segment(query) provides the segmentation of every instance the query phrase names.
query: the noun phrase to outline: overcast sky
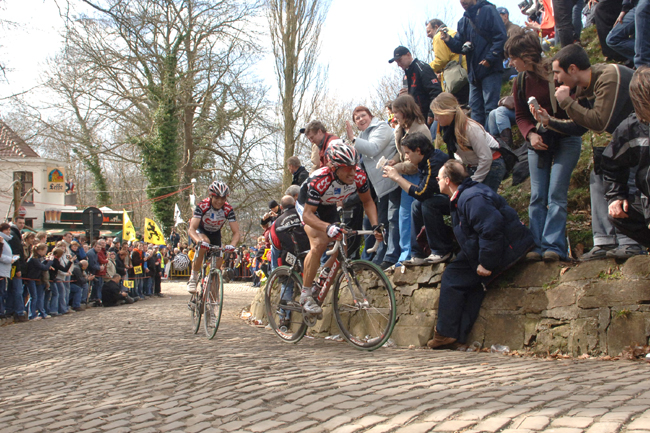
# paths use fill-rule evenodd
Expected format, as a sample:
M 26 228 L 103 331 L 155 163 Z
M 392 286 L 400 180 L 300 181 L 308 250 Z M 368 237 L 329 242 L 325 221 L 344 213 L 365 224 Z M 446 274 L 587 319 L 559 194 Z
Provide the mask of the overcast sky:
M 321 63 L 329 66 L 328 86 L 331 94 L 342 100 L 363 100 L 371 94 L 371 90 L 379 79 L 398 67 L 387 63 L 395 47 L 405 40 L 405 31 L 412 26 L 424 39 L 424 22 L 428 19 L 442 17 L 454 28 L 463 11 L 458 0 L 447 1 L 401 0 L 333 0 L 322 34 Z M 7 73 L 8 83 L 0 83 L 0 98 L 29 89 L 37 85 L 46 60 L 57 52 L 62 45 L 60 34 L 62 23 L 55 0 L 4 0 L 1 4 L 0 16 L 11 24 L 5 23 L 0 31 L 0 57 L 9 69 Z M 276 86 L 271 61 L 268 57 L 256 69 L 269 86 Z M 509 8 L 513 22 L 523 22 L 523 17 L 516 9 L 517 0 L 500 0 L 497 5 Z M 80 2 L 71 1 L 77 8 L 81 7 Z M 58 0 L 59 5 L 65 5 L 65 0 Z

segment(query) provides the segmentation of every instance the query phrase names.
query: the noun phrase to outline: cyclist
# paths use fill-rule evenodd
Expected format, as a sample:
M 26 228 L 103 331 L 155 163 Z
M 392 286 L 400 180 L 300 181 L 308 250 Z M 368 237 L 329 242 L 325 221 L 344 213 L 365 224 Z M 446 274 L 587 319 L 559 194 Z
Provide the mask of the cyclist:
M 198 252 L 195 256 L 192 265 L 191 276 L 188 283 L 187 289 L 189 293 L 195 294 L 200 270 L 205 256 L 205 252 L 209 245 L 221 246 L 221 229 L 228 220 L 232 234 L 232 242 L 223 249 L 233 252 L 240 238 L 239 226 L 232 207 L 226 200 L 230 192 L 229 188 L 223 181 L 215 181 L 208 187 L 209 197 L 197 204 L 189 226 L 188 235 L 198 247 Z M 217 267 L 221 267 L 222 258 L 218 260 Z
M 314 300 L 312 286 L 319 264 L 320 259 L 331 240 L 340 240 L 345 231 L 337 225 L 340 221 L 336 205 L 357 191 L 365 211 L 375 231 L 375 238 L 379 241 L 383 240 L 380 227 L 378 223 L 377 209 L 370 193 L 366 172 L 358 166 L 359 156 L 354 148 L 344 144 L 342 140 L 333 140 L 327 150 L 327 165 L 317 170 L 303 183 L 296 208 L 304 223 L 311 248 L 305 259 L 303 286 L 301 293 L 300 301 L 304 311 L 310 314 L 322 314 L 322 309 Z M 336 256 L 332 256 L 324 266 L 331 268 Z

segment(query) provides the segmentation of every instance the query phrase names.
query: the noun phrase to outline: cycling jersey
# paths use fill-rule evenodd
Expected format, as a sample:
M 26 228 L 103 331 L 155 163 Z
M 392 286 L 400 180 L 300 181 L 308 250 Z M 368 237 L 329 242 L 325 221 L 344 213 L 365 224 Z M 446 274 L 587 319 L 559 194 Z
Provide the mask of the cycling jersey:
M 236 222 L 236 219 L 234 211 L 231 205 L 226 202 L 221 209 L 213 209 L 210 196 L 199 203 L 196 207 L 192 218 L 199 218 L 200 220 L 199 228 L 202 232 L 211 233 L 220 232 L 221 228 L 225 225 L 226 221 L 231 222 Z
M 370 191 L 366 172 L 357 165 L 354 183 L 350 185 L 342 184 L 335 176 L 333 170 L 328 167 L 321 168 L 316 171 L 303 183 L 298 199 L 298 203 L 302 205 L 325 206 L 336 206 L 337 202 L 341 202 L 351 195 L 356 192 L 363 193 Z

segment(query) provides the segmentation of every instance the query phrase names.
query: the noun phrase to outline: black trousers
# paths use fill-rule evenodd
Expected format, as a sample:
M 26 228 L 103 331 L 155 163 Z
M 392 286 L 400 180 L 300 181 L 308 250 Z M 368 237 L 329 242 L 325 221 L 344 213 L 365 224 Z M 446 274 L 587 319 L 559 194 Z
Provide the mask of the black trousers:
M 622 0 L 600 0 L 596 7 L 595 18 L 597 33 L 603 54 L 607 59 L 616 61 L 625 62 L 627 59 L 607 45 L 606 40 L 609 33 L 612 29 L 622 9 Z M 557 18 L 557 11 L 555 11 L 556 16 Z
M 485 295 L 485 291 L 477 272 L 469 263 L 465 255 L 462 251 L 454 261 L 447 266 L 442 277 L 436 331 L 443 336 L 456 338 L 459 343 L 466 343 L 473 326 L 478 317 L 481 305 Z
M 629 203 L 628 214 L 628 218 L 616 218 L 608 217 L 611 223 L 622 233 L 634 240 L 638 242 L 645 247 L 650 248 L 650 229 L 645 221 L 642 205 L 639 197 L 636 197 L 633 202 Z
M 564 47 L 573 43 L 579 39 L 572 20 L 573 8 L 577 2 L 577 0 L 553 0 L 554 18 L 555 16 L 556 29 L 561 46 Z

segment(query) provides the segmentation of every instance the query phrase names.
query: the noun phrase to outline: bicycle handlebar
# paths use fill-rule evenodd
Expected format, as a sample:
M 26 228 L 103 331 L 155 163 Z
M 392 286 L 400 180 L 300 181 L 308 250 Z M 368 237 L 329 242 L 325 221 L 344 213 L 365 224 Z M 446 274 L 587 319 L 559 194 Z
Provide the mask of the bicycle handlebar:
M 359 231 L 352 231 L 348 232 L 348 235 L 352 234 L 357 235 L 369 235 L 374 234 L 374 230 L 361 230 Z M 331 250 L 326 251 L 326 255 L 330 256 L 334 254 L 337 250 L 339 246 L 341 241 L 337 240 Z M 371 249 L 367 250 L 368 253 L 372 253 L 376 252 L 380 245 L 380 242 L 375 242 L 375 245 Z

